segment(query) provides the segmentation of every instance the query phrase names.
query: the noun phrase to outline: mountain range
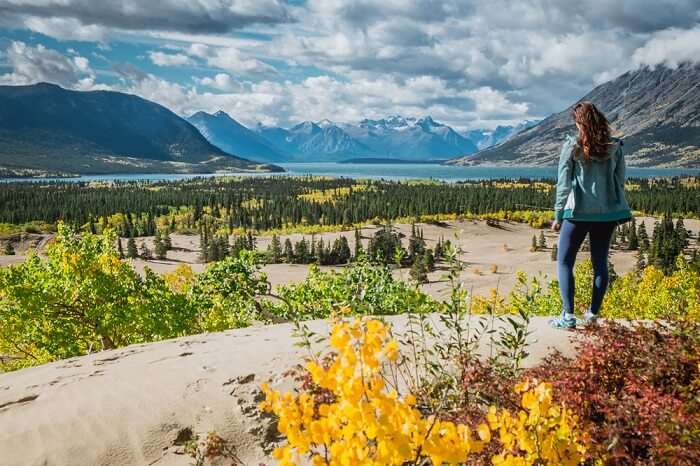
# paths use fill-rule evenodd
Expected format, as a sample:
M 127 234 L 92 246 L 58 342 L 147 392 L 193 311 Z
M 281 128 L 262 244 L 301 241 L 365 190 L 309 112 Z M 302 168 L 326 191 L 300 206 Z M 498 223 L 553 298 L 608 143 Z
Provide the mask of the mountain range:
M 642 68 L 625 73 L 613 80 L 600 85 L 584 96 L 579 101 L 592 101 L 606 114 L 616 135 L 623 138 L 627 163 L 634 166 L 649 167 L 700 167 L 700 64 L 685 63 L 673 68 L 663 66 Z M 448 164 L 463 165 L 481 164 L 518 166 L 522 165 L 539 166 L 556 164 L 560 147 L 566 134 L 577 133 L 570 113 L 574 102 L 571 107 L 550 116 L 535 126 L 523 130 L 498 145 L 449 161 Z
M 108 91 L 83 92 L 64 89 L 56 85 L 42 83 L 28 86 L 0 86 L 0 171 L 4 174 L 45 174 L 156 173 L 209 173 L 221 171 L 280 171 L 278 167 L 253 162 L 233 155 L 210 143 L 194 126 L 163 106 L 133 95 Z
M 324 120 L 318 122 L 306 121 L 289 128 L 263 126 L 259 124 L 249 130 L 224 112 L 220 111 L 213 114 L 199 112 L 187 118 L 209 141 L 225 150 L 244 156 L 268 162 L 335 162 L 349 160 L 389 160 L 423 162 L 431 160 L 446 160 L 457 155 L 474 153 L 481 147 L 499 142 L 517 132 L 522 127 L 499 127 L 494 131 L 471 132 L 467 135 L 460 134 L 456 130 L 429 117 L 419 118 L 405 118 L 401 116 L 393 116 L 382 119 L 365 119 L 356 124 L 335 122 Z M 475 143 L 470 137 L 478 138 Z

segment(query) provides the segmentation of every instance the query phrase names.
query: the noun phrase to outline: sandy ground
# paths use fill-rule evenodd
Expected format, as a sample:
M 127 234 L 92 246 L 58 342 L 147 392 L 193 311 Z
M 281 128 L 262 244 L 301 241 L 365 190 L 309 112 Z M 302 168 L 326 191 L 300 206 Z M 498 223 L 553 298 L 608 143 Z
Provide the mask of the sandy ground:
M 516 271 L 523 271 L 530 275 L 542 274 L 550 279 L 556 276 L 556 265 L 551 259 L 551 246 L 556 243 L 558 234 L 549 230 L 544 230 L 548 248 L 535 252 L 529 252 L 533 235 L 539 236 L 540 230 L 518 223 L 502 223 L 500 228 L 488 226 L 482 221 L 454 221 L 442 226 L 417 224 L 423 231 L 428 247 L 433 247 L 440 238 L 447 239 L 460 246 L 463 251 L 461 258 L 468 265 L 460 277 L 466 288 L 477 294 L 486 294 L 494 287 L 506 295 L 515 282 Z M 171 235 L 174 249 L 168 252 L 167 260 L 134 260 L 134 265 L 140 272 L 146 266 L 160 273 L 173 270 L 182 264 L 188 264 L 198 273 L 207 266 L 199 261 L 199 236 Z M 263 267 L 272 286 L 302 281 L 308 275 L 308 265 L 273 264 Z M 18 256 L 0 256 L 0 265 L 19 262 L 24 259 L 23 253 L 30 247 L 42 247 L 48 239 L 39 235 L 31 235 L 17 246 Z M 443 279 L 445 272 L 439 269 L 429 275 L 430 283 L 422 286 L 423 290 L 437 298 L 445 298 L 449 293 L 449 286 Z M 618 274 L 622 274 L 632 270 L 636 262 L 635 252 L 614 250 L 610 258 Z M 346 236 L 352 249 L 354 245 L 354 231 L 316 234 L 316 241 L 322 238 L 326 243 L 331 242 L 341 235 Z M 695 236 L 700 230 L 700 220 L 686 219 L 684 224 Z M 362 229 L 364 247 L 378 227 L 367 227 Z M 407 246 L 411 225 L 396 225 L 397 229 L 406 235 L 403 246 Z M 265 250 L 270 242 L 271 237 L 257 237 L 258 249 Z M 281 236 L 282 243 L 288 236 L 293 243 L 304 237 L 311 239 L 310 235 L 293 234 Z M 644 221 L 650 235 L 653 228 L 654 218 L 638 218 Z M 395 270 L 397 278 L 408 279 L 409 269 Z M 136 240 L 139 248 L 144 240 L 153 251 L 152 238 L 140 239 Z M 587 257 L 587 252 L 580 252 L 579 261 Z M 337 269 L 340 267 L 320 267 L 324 269 Z
M 242 460 L 248 465 L 275 464 L 268 456 L 279 439 L 269 417 L 261 415 L 257 407 L 260 400 L 259 384 L 268 380 L 274 388 L 288 390 L 293 382 L 279 375 L 300 361 L 304 354 L 294 343 L 291 325 L 283 324 L 186 337 L 151 344 L 137 345 L 66 360 L 0 375 L 0 462 L 3 466 L 108 465 L 191 465 L 194 461 L 184 453 L 182 443 L 190 431 L 203 436 L 213 430 L 233 444 Z M 555 348 L 570 355 L 572 332 L 557 331 L 548 327 L 544 318 L 535 318 L 531 326 L 530 355 L 524 364 L 533 365 Z M 391 317 L 396 332 L 405 331 L 405 316 Z M 321 334 L 327 333 L 327 322 L 310 322 L 310 327 Z M 483 339 L 480 354 L 488 352 L 487 342 Z

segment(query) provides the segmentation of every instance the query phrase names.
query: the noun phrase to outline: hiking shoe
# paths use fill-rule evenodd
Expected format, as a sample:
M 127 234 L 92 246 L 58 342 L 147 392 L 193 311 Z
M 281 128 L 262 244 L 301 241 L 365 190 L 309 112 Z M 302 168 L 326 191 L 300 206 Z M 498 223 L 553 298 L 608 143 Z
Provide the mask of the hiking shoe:
M 568 314 L 562 313 L 559 317 L 551 319 L 547 322 L 552 328 L 568 330 L 576 328 L 576 319 L 572 314 Z
M 598 315 L 591 312 L 590 311 L 586 311 L 583 316 L 583 322 L 584 326 L 588 327 L 589 326 L 593 326 L 597 325 L 598 321 Z

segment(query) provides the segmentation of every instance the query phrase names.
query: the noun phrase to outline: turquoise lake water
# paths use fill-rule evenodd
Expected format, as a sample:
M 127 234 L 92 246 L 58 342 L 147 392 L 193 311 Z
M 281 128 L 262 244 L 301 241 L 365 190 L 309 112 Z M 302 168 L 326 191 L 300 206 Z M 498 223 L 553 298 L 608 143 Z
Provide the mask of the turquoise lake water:
M 435 164 L 358 164 L 324 163 L 287 163 L 279 165 L 288 171 L 273 176 L 290 176 L 313 175 L 340 177 L 395 180 L 428 179 L 451 181 L 489 179 L 515 179 L 519 178 L 542 179 L 556 177 L 556 167 L 458 167 Z M 113 175 L 86 175 L 81 177 L 60 179 L 46 178 L 37 180 L 8 178 L 0 180 L 5 182 L 22 181 L 102 181 L 111 180 L 128 181 L 132 180 L 173 181 L 198 177 L 223 176 L 219 174 L 203 175 L 173 174 L 117 174 Z M 700 176 L 700 169 L 668 169 L 646 168 L 628 168 L 627 173 L 628 177 L 639 178 L 670 177 L 684 175 Z M 235 176 L 270 176 L 270 174 L 231 174 Z

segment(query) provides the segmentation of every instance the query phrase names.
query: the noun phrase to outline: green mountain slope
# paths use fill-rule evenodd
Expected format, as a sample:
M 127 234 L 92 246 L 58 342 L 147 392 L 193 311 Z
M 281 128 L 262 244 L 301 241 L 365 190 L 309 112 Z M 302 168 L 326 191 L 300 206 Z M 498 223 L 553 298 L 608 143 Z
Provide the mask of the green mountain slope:
M 107 91 L 84 92 L 67 90 L 55 85 L 42 83 L 28 86 L 0 86 L 0 169 L 17 172 L 42 171 L 86 174 L 91 173 L 203 173 L 221 171 L 278 171 L 278 167 L 253 162 L 227 153 L 207 141 L 195 127 L 163 106 L 129 94 Z

